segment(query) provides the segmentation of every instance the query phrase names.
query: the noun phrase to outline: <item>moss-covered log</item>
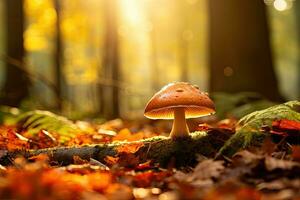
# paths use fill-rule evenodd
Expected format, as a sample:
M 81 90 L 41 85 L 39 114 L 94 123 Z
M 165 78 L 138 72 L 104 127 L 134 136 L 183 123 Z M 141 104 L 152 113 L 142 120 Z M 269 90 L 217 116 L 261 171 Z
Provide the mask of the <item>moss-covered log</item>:
M 104 163 L 107 156 L 118 156 L 119 152 L 118 149 L 122 146 L 140 144 L 142 145 L 136 152 L 132 153 L 142 162 L 150 159 L 164 166 L 168 164 L 172 160 L 178 166 L 193 164 L 196 160 L 198 154 L 200 154 L 209 157 L 213 157 L 218 150 L 222 147 L 225 141 L 229 138 L 232 133 L 228 131 L 219 129 L 214 129 L 207 132 L 195 132 L 191 134 L 191 137 L 187 138 L 179 138 L 175 140 L 165 137 L 160 136 L 133 142 L 116 142 L 108 144 L 99 144 L 82 146 L 72 147 L 61 147 L 36 150 L 13 152 L 9 152 L 0 159 L 1 164 L 6 165 L 10 162 L 12 157 L 21 156 L 28 158 L 42 154 L 48 155 L 51 161 L 61 165 L 66 165 L 74 162 L 74 156 L 78 156 L 82 159 L 88 160 L 92 158 Z
M 279 120 L 285 119 L 300 122 L 300 101 L 290 101 L 283 104 L 276 105 L 263 110 L 257 111 L 249 114 L 240 119 L 239 123 L 239 127 L 236 131 L 235 135 L 228 140 L 225 144 L 220 150 L 218 157 L 221 156 L 231 157 L 234 154 L 241 149 L 245 149 L 254 146 L 261 146 L 265 138 L 270 135 L 268 132 L 264 132 L 262 128 L 265 127 L 271 128 L 274 121 Z

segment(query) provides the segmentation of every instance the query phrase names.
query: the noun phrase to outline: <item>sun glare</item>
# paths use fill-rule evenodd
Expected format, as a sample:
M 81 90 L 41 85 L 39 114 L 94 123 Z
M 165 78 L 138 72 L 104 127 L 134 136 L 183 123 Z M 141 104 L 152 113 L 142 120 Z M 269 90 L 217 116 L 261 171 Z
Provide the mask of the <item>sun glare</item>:
M 124 18 L 132 25 L 137 25 L 141 24 L 142 20 L 141 17 L 142 17 L 142 13 L 141 12 L 142 8 L 141 1 L 139 0 L 120 0 L 120 8 Z
M 287 9 L 288 7 L 288 5 L 286 1 L 284 0 L 275 0 L 274 2 L 274 6 L 276 10 L 281 11 L 283 11 Z

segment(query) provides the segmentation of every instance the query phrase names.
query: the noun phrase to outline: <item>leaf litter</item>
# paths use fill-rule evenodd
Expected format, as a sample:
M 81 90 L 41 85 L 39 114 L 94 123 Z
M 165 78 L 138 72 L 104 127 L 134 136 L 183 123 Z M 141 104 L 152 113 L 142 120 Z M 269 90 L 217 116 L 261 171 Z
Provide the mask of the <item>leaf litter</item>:
M 249 127 L 246 123 L 253 123 L 250 127 L 267 135 L 259 146 L 254 145 L 247 148 L 236 151 L 233 156 L 218 156 L 216 151 L 214 157 L 206 158 L 200 155 L 196 166 L 186 166 L 178 168 L 171 164 L 164 168 L 154 160 L 144 160 L 134 155 L 144 145 L 138 142 L 128 145 L 123 145 L 118 148 L 116 156 L 107 156 L 104 163 L 94 159 L 87 160 L 74 156 L 74 164 L 62 166 L 57 162 L 54 166 L 45 155 L 34 156 L 27 160 L 21 157 L 12 158 L 12 166 L 1 162 L 0 169 L 0 199 L 7 199 L 126 199 L 244 199 L 258 200 L 263 199 L 300 199 L 300 148 L 297 142 L 300 129 L 299 122 L 293 118 L 277 118 L 262 112 L 258 116 L 268 116 L 266 123 L 259 123 L 253 114 L 243 120 L 245 124 L 241 124 L 232 118 L 219 121 L 209 124 L 199 124 L 197 130 L 206 131 L 211 134 L 234 134 L 235 127 Z M 100 125 L 90 123 L 86 124 L 88 132 L 78 132 L 70 138 L 65 140 L 61 139 L 62 135 L 52 128 L 49 130 L 43 129 L 33 133 L 25 129 L 20 130 L 18 126 L 4 125 L 0 126 L 0 161 L 10 151 L 48 148 L 52 147 L 82 145 L 98 143 L 108 144 L 115 142 L 137 141 L 155 136 L 158 132 L 167 133 L 166 125 L 141 122 L 128 122 L 118 119 Z M 220 142 L 229 142 L 220 137 Z M 299 116 L 293 112 L 293 116 Z M 62 121 L 69 124 L 69 121 Z M 280 109 L 290 109 L 285 107 Z M 39 127 L 45 127 L 39 124 Z

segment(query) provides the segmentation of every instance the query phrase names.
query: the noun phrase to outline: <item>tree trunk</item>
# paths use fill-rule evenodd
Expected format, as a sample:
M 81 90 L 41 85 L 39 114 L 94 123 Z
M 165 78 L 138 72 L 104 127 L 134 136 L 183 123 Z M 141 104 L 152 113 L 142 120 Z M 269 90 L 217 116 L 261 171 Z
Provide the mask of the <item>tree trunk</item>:
M 23 14 L 23 0 L 5 0 L 6 26 L 6 53 L 8 57 L 19 61 L 23 62 L 24 51 L 23 42 L 24 17 Z M 30 82 L 23 70 L 16 66 L 9 63 L 6 63 L 5 69 L 6 71 L 5 81 L 0 100 L 0 103 L 11 106 L 18 106 L 25 97 L 28 96 L 29 91 L 28 89 Z
M 299 13 L 300 7 L 300 1 L 298 0 L 294 2 L 295 10 L 294 8 L 295 12 L 294 10 L 296 17 L 297 26 L 298 34 L 298 99 L 300 99 L 300 74 L 299 76 L 300 72 L 300 11 Z
M 210 91 L 220 91 L 231 92 L 250 91 L 257 92 L 272 100 L 281 100 L 278 90 L 277 82 L 273 67 L 269 37 L 269 30 L 267 22 L 266 9 L 263 0 L 229 0 L 225 1 L 209 0 L 210 22 L 210 71 L 211 75 L 210 86 Z
M 55 0 L 55 4 L 56 16 L 57 16 L 56 21 L 56 45 L 55 60 L 55 64 L 56 86 L 56 93 L 57 109 L 61 111 L 62 109 L 62 89 L 61 91 L 62 83 L 62 68 L 61 61 L 63 56 L 62 55 L 61 33 L 60 22 L 60 18 L 61 20 L 60 14 L 61 8 L 59 0 Z
M 103 60 L 103 77 L 106 79 L 112 79 L 115 83 L 109 86 L 105 85 L 100 85 L 100 93 L 102 101 L 101 106 L 101 110 L 106 118 L 114 118 L 119 116 L 119 88 L 117 84 L 120 77 L 119 70 L 119 57 L 117 25 L 117 21 L 116 0 L 112 0 L 108 1 L 104 1 L 104 9 L 106 24 L 106 32 L 104 46 L 105 50 Z

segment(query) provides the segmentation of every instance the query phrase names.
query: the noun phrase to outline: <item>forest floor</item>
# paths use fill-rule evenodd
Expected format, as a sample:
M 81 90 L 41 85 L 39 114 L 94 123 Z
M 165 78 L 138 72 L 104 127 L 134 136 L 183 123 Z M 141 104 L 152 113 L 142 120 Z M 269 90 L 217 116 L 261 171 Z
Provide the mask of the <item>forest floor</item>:
M 250 200 L 271 199 L 300 199 L 300 147 L 288 141 L 298 139 L 297 134 L 300 134 L 300 122 L 286 119 L 274 120 L 271 128 L 266 130 L 270 134 L 262 142 L 261 146 L 253 146 L 239 151 L 232 156 L 219 156 L 215 159 L 219 148 L 209 156 L 197 155 L 197 161 L 189 165 L 176 166 L 176 157 L 170 159 L 168 163 L 163 166 L 154 159 L 141 159 L 136 153 L 144 145 L 130 142 L 154 137 L 163 134 L 167 136 L 171 125 L 165 122 L 135 121 L 130 122 L 119 119 L 115 119 L 101 124 L 80 121 L 73 124 L 83 130 L 66 139 L 58 132 L 42 129 L 32 134 L 29 127 L 21 129 L 18 125 L 11 125 L 3 124 L 0 128 L 0 158 L 7 158 L 7 153 L 61 147 L 80 147 L 91 144 L 111 144 L 126 141 L 130 143 L 117 147 L 117 154 L 107 156 L 100 161 L 93 158 L 87 159 L 74 154 L 72 164 L 63 164 L 45 154 L 41 154 L 29 157 L 23 156 L 12 156 L 8 158 L 9 162 L 2 162 L 0 166 L 0 199 L 36 199 L 40 200 L 49 199 L 123 199 L 153 199 L 166 200 L 189 199 L 246 199 Z M 194 121 L 190 125 L 194 131 L 202 131 L 220 134 L 234 135 L 237 125 L 237 119 L 226 119 L 221 121 L 211 121 L 205 124 Z

